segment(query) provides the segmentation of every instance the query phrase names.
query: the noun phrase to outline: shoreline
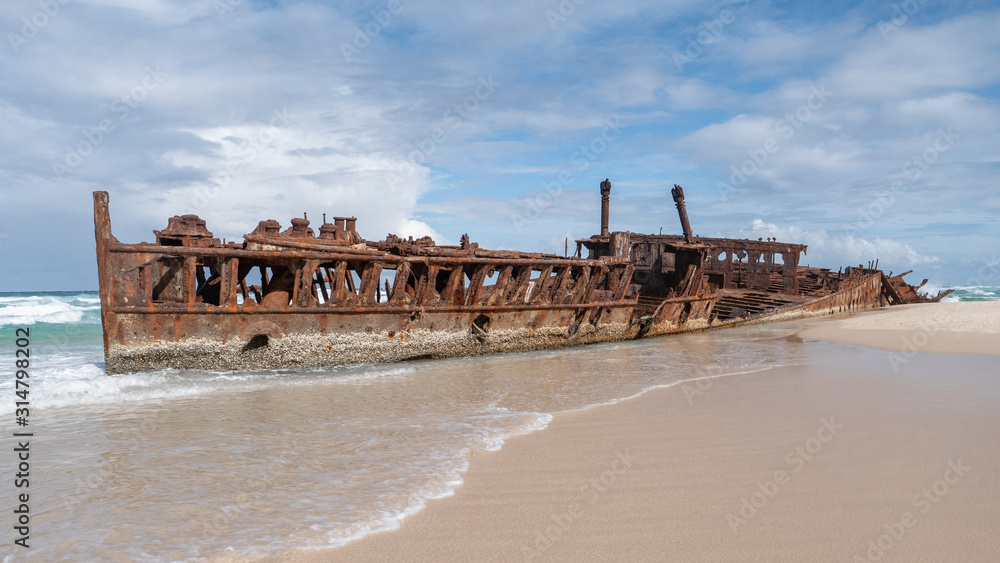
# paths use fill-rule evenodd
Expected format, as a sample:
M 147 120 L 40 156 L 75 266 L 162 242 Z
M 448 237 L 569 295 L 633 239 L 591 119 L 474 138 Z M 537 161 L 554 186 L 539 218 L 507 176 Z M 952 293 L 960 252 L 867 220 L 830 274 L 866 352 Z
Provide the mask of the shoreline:
M 472 451 L 462 482 L 451 496 L 429 501 L 424 509 L 404 519 L 399 529 L 374 533 L 337 548 L 293 551 L 257 561 L 498 560 L 728 560 L 817 559 L 875 560 L 880 550 L 911 561 L 946 548 L 949 558 L 980 559 L 1000 549 L 997 540 L 985 541 L 1000 521 L 997 490 L 990 488 L 988 467 L 1000 464 L 1000 454 L 989 451 L 1000 432 L 981 423 L 999 420 L 996 398 L 1000 398 L 1000 385 L 985 375 L 995 371 L 1000 346 L 982 348 L 982 342 L 1000 343 L 1000 331 L 969 333 L 966 325 L 932 317 L 918 329 L 885 331 L 873 328 L 914 307 L 946 307 L 957 303 L 914 306 L 809 322 L 798 337 L 880 347 L 891 354 L 862 349 L 861 358 L 845 358 L 846 371 L 825 366 L 788 366 L 735 377 L 722 376 L 657 387 L 615 402 L 557 414 L 543 431 L 508 438 L 501 451 Z M 917 505 L 910 497 L 946 478 L 954 481 L 951 505 L 936 501 Z M 866 555 L 867 540 L 882 540 L 882 528 L 904 532 L 887 551 L 877 546 Z M 950 371 L 946 387 L 966 402 L 943 401 L 927 389 L 940 392 L 942 370 Z M 965 350 L 971 346 L 978 355 L 943 356 L 911 353 Z M 911 351 L 904 338 L 923 333 L 928 340 Z M 981 468 L 957 477 L 953 467 Z M 893 366 L 892 353 L 906 360 Z M 981 337 L 972 347 L 968 335 Z M 810 447 L 820 448 L 806 461 Z M 748 510 L 741 500 L 754 499 Z

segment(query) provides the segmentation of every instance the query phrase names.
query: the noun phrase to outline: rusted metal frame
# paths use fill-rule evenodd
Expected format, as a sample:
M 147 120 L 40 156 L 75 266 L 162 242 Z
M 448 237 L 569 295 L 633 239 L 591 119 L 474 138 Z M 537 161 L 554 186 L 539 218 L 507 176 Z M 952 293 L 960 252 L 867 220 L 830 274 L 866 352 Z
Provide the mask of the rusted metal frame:
M 219 305 L 222 306 L 236 305 L 236 294 L 239 281 L 239 258 L 230 258 L 220 260 L 219 268 L 221 277 L 220 282 L 220 288 Z
M 370 305 L 375 304 L 375 299 L 376 289 L 381 282 L 380 280 L 383 267 L 382 262 L 369 262 L 363 270 L 361 286 L 359 293 L 361 305 Z
M 322 268 L 323 275 L 325 278 L 325 283 L 329 290 L 329 296 L 328 302 L 331 302 L 336 299 L 336 281 L 335 274 L 336 264 L 334 264 L 332 269 L 330 265 L 326 264 Z
M 580 305 L 585 306 L 582 304 L 589 303 L 593 298 L 594 294 L 610 274 L 611 267 L 603 264 L 592 269 L 590 280 L 584 293 Z M 585 322 L 590 323 L 596 326 L 599 322 L 602 315 L 603 308 L 588 308 L 581 317 L 581 323 Z
M 791 252 L 792 260 L 792 285 L 790 293 L 793 295 L 799 295 L 799 278 L 798 274 L 799 268 L 799 261 L 802 255 L 797 252 Z M 784 255 L 781 260 L 785 260 Z
M 481 265 L 476 268 L 473 275 L 470 279 L 470 284 L 466 291 L 465 300 L 465 304 L 468 306 L 477 304 L 479 300 L 486 279 L 494 269 L 494 265 Z
M 714 301 L 720 298 L 720 294 L 711 294 L 713 295 L 694 297 L 688 297 L 666 298 L 659 302 L 663 303 L 691 303 L 707 301 Z
M 762 250 L 766 249 L 778 252 L 803 252 L 807 251 L 807 245 L 769 242 L 743 239 L 728 239 L 698 237 L 693 246 L 719 247 L 729 249 L 748 250 L 753 249 Z M 692 246 L 686 244 L 682 235 L 642 235 L 634 234 L 632 235 L 652 241 L 656 241 L 673 245 Z
M 111 311 L 118 314 L 163 315 L 186 314 L 204 314 L 293 315 L 332 312 L 329 308 L 317 306 L 283 309 L 252 308 L 244 309 L 223 308 L 211 306 L 188 308 L 175 305 L 169 307 L 161 306 L 153 310 L 147 307 L 131 307 L 125 306 L 113 307 Z M 636 304 L 630 301 L 604 301 L 584 304 L 512 304 L 493 307 L 456 305 L 433 306 L 422 309 L 425 314 L 440 313 L 502 312 L 546 310 L 608 309 L 631 308 Z M 413 307 L 382 307 L 378 308 L 366 307 L 340 308 L 333 312 L 345 314 L 373 314 L 377 315 L 388 314 L 413 313 Z
M 261 278 L 261 290 L 262 294 L 266 294 L 268 291 L 270 283 L 267 272 L 267 265 L 260 265 L 259 267 Z
M 607 275 L 606 287 L 605 288 L 606 290 L 614 292 L 617 288 L 619 284 L 619 281 L 624 274 L 624 270 L 620 268 L 611 268 Z
M 374 247 L 366 248 L 358 248 L 336 244 L 311 243 L 283 238 L 275 238 L 256 235 L 245 235 L 246 242 L 278 247 L 293 248 L 303 250 L 314 250 L 324 252 L 336 251 L 347 254 L 381 256 L 383 251 Z M 478 250 L 471 256 L 492 260 L 508 260 L 512 259 L 535 260 L 562 260 L 563 258 L 556 255 L 510 251 L 499 251 Z M 462 250 L 457 247 L 432 247 L 432 250 L 438 252 L 437 257 L 449 259 L 469 257 L 468 251 Z
M 320 262 L 316 260 L 308 260 L 301 263 L 296 272 L 296 297 L 293 302 L 300 306 L 304 306 L 308 303 L 316 303 L 315 271 L 320 267 Z
M 196 289 L 203 289 L 207 280 L 204 273 L 204 264 L 200 265 L 200 266 L 196 264 L 195 274 L 196 282 Z
M 514 266 L 506 266 L 501 269 L 493 291 L 486 304 L 488 306 L 506 302 L 506 297 L 509 292 L 514 270 Z
M 241 294 L 243 297 L 244 304 L 250 300 L 249 294 L 249 290 L 245 278 L 241 278 L 238 282 L 238 286 Z
M 608 273 L 609 269 L 607 266 L 601 265 L 592 270 L 590 279 L 585 291 L 581 297 L 580 304 L 590 302 L 592 294 L 596 291 L 602 280 Z M 592 271 L 596 269 L 596 273 Z
M 396 274 L 391 294 L 387 296 L 387 302 L 393 304 L 405 303 L 407 299 L 408 295 L 406 291 L 406 287 L 411 273 L 411 268 L 410 263 L 404 261 L 396 270 Z
M 580 276 L 576 281 L 572 296 L 569 302 L 574 303 L 581 303 L 583 300 L 590 282 L 591 276 L 591 267 L 585 266 L 581 268 L 581 272 Z
M 693 283 L 696 276 L 700 270 L 700 268 L 694 264 L 690 264 L 684 277 L 678 286 L 678 288 L 683 295 L 696 295 L 696 288 L 693 287 Z
M 350 294 L 349 299 L 354 299 L 359 295 L 358 286 L 358 282 L 355 281 L 354 275 L 357 270 L 349 261 L 346 273 L 346 284 Z
M 184 264 L 184 274 L 185 301 L 190 306 L 195 305 L 197 294 L 197 256 L 186 256 Z
M 551 285 L 551 287 L 546 296 L 546 302 L 561 302 L 566 298 L 565 289 L 572 266 L 566 266 L 559 269 L 554 282 Z
M 348 266 L 347 262 L 342 260 L 343 261 L 337 261 L 335 268 L 335 272 L 332 279 L 333 281 L 333 285 L 331 289 L 334 304 L 340 305 L 346 302 L 346 277 Z
M 153 290 L 153 268 L 156 263 L 154 260 L 153 262 L 142 265 L 138 271 L 139 281 L 138 285 L 142 288 L 142 295 L 135 296 L 140 299 L 142 304 L 147 304 L 152 302 Z
M 464 302 L 464 279 L 465 273 L 462 265 L 456 265 L 451 272 L 445 289 L 441 296 L 442 301 L 449 304 L 457 302 L 459 303 Z
M 887 278 L 884 273 L 881 276 L 881 286 L 882 292 L 886 297 L 890 304 L 894 305 L 896 304 L 900 304 L 904 301 L 900 295 L 892 285 L 888 277 Z
M 295 306 L 301 306 L 300 297 L 302 293 L 299 288 L 304 284 L 303 275 L 303 267 L 296 263 L 290 268 L 293 273 L 293 282 L 292 286 L 291 299 L 290 303 Z
M 315 250 L 323 252 L 335 252 L 343 254 L 347 254 L 367 256 L 379 256 L 383 253 L 376 249 L 360 249 L 342 245 L 329 245 L 306 243 L 284 239 L 277 239 L 252 235 L 247 235 L 244 237 L 247 242 L 275 246 L 305 250 Z
M 801 304 L 798 306 L 807 311 L 813 311 L 835 306 L 844 306 L 841 305 L 846 297 L 859 289 L 867 286 L 872 287 L 877 283 L 881 283 L 880 277 L 881 271 L 877 274 L 872 274 L 868 275 L 847 287 L 836 292 Z
M 324 303 L 329 303 L 329 295 L 327 289 L 326 277 L 324 274 L 325 269 L 321 267 L 317 267 L 314 277 L 313 284 L 314 286 L 318 285 Z
M 774 252 L 770 250 L 765 250 L 762 254 L 762 259 L 764 271 L 769 275 L 773 272 L 774 268 Z
M 514 303 L 523 302 L 527 293 L 530 281 L 530 277 L 534 269 L 532 266 L 517 266 L 518 272 L 515 280 L 506 297 L 503 301 L 505 303 Z
M 543 268 L 539 277 L 536 281 L 530 297 L 529 302 L 533 304 L 544 302 L 544 297 L 546 285 L 550 280 L 552 272 L 554 268 L 550 265 L 543 266 Z
M 155 254 L 169 256 L 233 257 L 256 260 L 291 259 L 312 259 L 327 262 L 343 259 L 351 261 L 376 260 L 385 263 L 419 262 L 449 266 L 458 264 L 462 265 L 493 264 L 497 266 L 516 265 L 529 265 L 538 267 L 572 265 L 595 265 L 599 263 L 625 264 L 627 260 L 595 260 L 568 258 L 517 258 L 458 256 L 452 257 L 418 256 L 398 256 L 389 254 L 361 255 L 342 253 L 338 251 L 319 252 L 307 251 L 250 250 L 227 248 L 203 248 L 172 246 L 154 246 L 130 245 L 115 242 L 109 246 L 109 252 L 131 254 Z
M 422 288 L 422 284 L 426 283 L 426 278 L 427 268 L 426 264 L 418 262 L 409 263 L 410 272 L 407 278 L 407 282 L 404 287 L 404 291 L 408 297 L 409 302 L 416 302 L 417 297 Z M 413 282 L 412 285 L 409 283 L 412 278 Z
M 624 298 L 624 296 L 630 284 L 635 271 L 635 266 L 632 264 L 628 264 L 617 280 L 617 285 L 613 289 L 613 301 L 618 301 Z
M 424 273 L 421 277 L 416 297 L 416 302 L 422 306 L 431 301 L 431 296 L 437 294 L 436 284 L 438 275 L 441 267 L 437 265 L 428 265 Z

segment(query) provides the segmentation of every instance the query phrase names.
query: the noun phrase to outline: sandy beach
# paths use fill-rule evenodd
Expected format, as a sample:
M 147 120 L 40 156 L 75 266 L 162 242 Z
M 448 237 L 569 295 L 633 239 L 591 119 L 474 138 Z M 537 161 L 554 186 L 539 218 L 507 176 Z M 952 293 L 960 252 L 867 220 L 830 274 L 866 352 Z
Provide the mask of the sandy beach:
M 924 305 L 907 305 L 863 313 L 847 318 L 817 323 L 799 334 L 804 338 L 810 338 L 869 346 L 904 354 L 919 352 L 972 354 L 1000 354 L 997 344 L 1000 343 L 1000 302 L 985 302 L 961 302 Z
M 838 361 L 779 368 L 754 374 L 685 382 L 615 404 L 557 415 L 546 430 L 510 439 L 499 452 L 474 452 L 455 496 L 429 502 L 427 508 L 404 520 L 398 530 L 373 534 L 336 549 L 295 551 L 281 556 L 282 561 L 987 561 L 1000 554 L 1000 492 L 995 473 L 1000 464 L 1000 357 L 1000 302 L 907 306 L 840 319 L 810 321 L 801 336 L 812 346 L 837 347 Z

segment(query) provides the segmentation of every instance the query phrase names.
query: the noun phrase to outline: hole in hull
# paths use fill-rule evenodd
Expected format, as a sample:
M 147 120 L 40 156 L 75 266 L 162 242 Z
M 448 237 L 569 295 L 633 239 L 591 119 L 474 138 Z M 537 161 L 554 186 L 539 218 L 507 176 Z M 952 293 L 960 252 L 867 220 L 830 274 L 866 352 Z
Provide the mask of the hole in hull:
M 269 344 L 269 337 L 265 334 L 259 334 L 252 337 L 243 348 L 241 352 L 246 352 L 257 349 L 267 347 Z
M 491 322 L 491 318 L 486 315 L 479 315 L 474 319 L 469 331 L 476 337 L 479 342 L 484 342 L 489 332 Z

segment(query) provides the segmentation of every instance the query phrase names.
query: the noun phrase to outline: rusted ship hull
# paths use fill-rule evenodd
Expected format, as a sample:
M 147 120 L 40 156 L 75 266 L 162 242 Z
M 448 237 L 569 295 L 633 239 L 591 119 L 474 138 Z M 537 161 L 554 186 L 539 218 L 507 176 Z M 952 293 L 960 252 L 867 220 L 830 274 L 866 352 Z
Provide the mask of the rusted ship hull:
M 353 217 L 324 222 L 317 237 L 304 217 L 283 232 L 275 220 L 264 221 L 240 243 L 220 243 L 196 216 L 173 217 L 154 243 L 122 244 L 112 236 L 107 192 L 94 192 L 95 226 L 107 374 L 122 374 L 162 369 L 239 370 L 313 367 L 516 352 L 631 339 L 879 307 L 902 300 L 887 278 L 875 268 L 858 268 L 835 272 L 797 266 L 802 246 L 772 242 L 692 237 L 679 186 L 674 191 L 686 236 L 646 235 L 608 231 L 608 182 L 603 183 L 602 234 L 579 241 L 575 257 L 483 250 L 463 236 L 462 246 L 440 247 L 428 239 L 405 240 L 391 235 L 381 242 L 365 241 L 357 234 Z
M 157 233 L 157 244 L 121 244 L 111 234 L 107 193 L 96 192 L 95 217 L 107 374 L 121 374 L 165 368 L 223 370 L 261 369 L 371 363 L 534 350 L 628 338 L 637 296 L 630 282 L 634 268 L 627 261 L 567 259 L 551 256 L 481 250 L 470 242 L 458 247 L 421 246 L 397 239 L 381 242 L 382 249 L 352 240 L 352 232 L 340 228 L 325 246 L 322 239 L 308 242 L 307 232 L 248 236 L 255 243 L 222 245 L 192 218 L 187 228 Z M 261 286 L 248 286 L 246 279 L 259 271 Z M 386 272 L 393 273 L 394 282 L 383 279 Z

